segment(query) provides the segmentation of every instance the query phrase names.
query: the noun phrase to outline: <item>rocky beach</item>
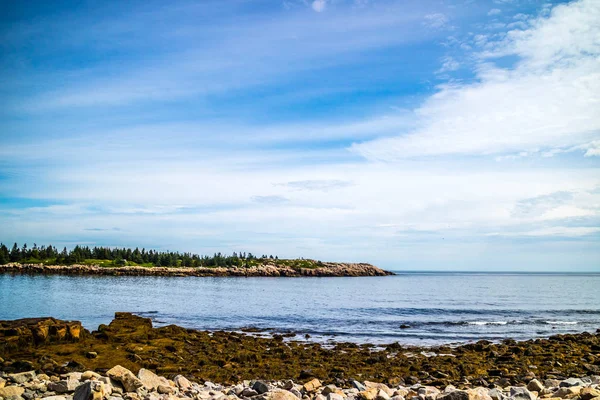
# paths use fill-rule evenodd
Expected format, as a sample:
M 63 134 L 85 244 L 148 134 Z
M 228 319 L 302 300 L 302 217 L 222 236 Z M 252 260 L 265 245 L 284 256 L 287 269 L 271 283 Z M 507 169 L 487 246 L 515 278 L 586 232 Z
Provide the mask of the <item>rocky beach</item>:
M 600 334 L 567 335 L 521 343 L 506 341 L 500 344 L 481 342 L 460 347 L 419 349 L 391 345 L 383 349 L 344 344 L 328 350 L 316 344 L 288 343 L 278 336 L 268 339 L 230 333 L 193 331 L 173 326 L 153 329 L 150 320 L 119 312 L 111 324 L 89 333 L 78 323 L 46 318 L 0 322 L 0 400 L 239 400 L 526 400 L 549 399 L 600 400 Z
M 108 267 L 97 265 L 83 265 L 79 264 L 67 265 L 59 265 L 8 263 L 0 266 L 0 273 L 55 275 L 92 275 L 115 276 L 193 276 L 202 277 L 206 276 L 265 277 L 339 277 L 362 276 L 384 276 L 393 274 L 370 264 L 364 263 L 346 263 L 324 262 L 309 260 L 283 260 L 278 262 L 272 261 L 246 267 L 158 267 L 136 266 Z

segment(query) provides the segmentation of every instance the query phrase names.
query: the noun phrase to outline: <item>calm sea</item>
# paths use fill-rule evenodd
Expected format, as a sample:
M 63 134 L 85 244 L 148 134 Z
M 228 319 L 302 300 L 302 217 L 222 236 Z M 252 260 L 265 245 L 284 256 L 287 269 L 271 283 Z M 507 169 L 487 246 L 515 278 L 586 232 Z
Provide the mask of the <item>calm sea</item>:
M 215 330 L 238 330 L 245 327 L 266 329 L 266 333 L 295 331 L 300 338 L 309 333 L 312 340 L 326 341 L 330 340 L 378 343 L 393 343 L 426 345 L 475 341 L 480 339 L 497 340 L 504 338 L 526 339 L 570 332 L 594 331 L 600 327 L 600 274 L 541 274 L 401 273 L 395 276 L 355 278 L 240 278 L 88 277 L 0 275 L 0 319 L 48 316 L 70 320 L 81 320 L 87 329 L 96 329 L 100 323 L 110 323 L 115 311 L 128 311 L 152 318 L 156 325 L 175 324 L 192 328 Z

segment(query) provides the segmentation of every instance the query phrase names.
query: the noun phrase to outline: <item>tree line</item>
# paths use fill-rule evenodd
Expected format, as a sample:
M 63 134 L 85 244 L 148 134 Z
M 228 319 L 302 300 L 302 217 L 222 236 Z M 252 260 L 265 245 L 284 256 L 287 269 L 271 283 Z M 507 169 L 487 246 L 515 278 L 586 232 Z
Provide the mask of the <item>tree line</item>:
M 5 244 L 0 243 L 0 265 L 10 263 L 40 263 L 60 265 L 67 265 L 91 262 L 95 260 L 110 260 L 112 265 L 121 266 L 136 264 L 140 265 L 174 267 L 178 266 L 191 267 L 231 267 L 236 266 L 240 267 L 252 265 L 254 260 L 278 260 L 278 257 L 263 255 L 259 258 L 251 253 L 240 252 L 227 255 L 216 253 L 212 256 L 203 256 L 196 254 L 141 249 L 100 247 L 76 246 L 70 250 L 65 247 L 59 251 L 54 245 L 44 246 L 39 246 L 35 243 L 31 248 L 26 244 L 20 247 L 15 243 L 10 250 Z

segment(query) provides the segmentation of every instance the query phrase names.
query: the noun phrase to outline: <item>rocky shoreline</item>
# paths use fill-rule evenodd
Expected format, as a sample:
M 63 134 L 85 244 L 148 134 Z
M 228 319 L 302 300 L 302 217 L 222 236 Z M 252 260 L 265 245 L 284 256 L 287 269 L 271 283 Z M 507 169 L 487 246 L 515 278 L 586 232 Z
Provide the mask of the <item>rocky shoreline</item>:
M 393 275 L 393 273 L 366 263 L 346 263 L 318 262 L 310 260 L 305 260 L 313 263 L 314 267 L 308 268 L 295 268 L 290 266 L 272 263 L 268 263 L 247 267 L 147 267 L 139 266 L 105 267 L 94 265 L 56 265 L 11 263 L 0 265 L 0 273 L 29 274 L 50 275 L 54 274 L 61 275 L 94 275 L 117 276 L 194 276 L 199 277 L 212 276 L 225 277 L 229 276 L 234 277 L 347 277 L 370 276 L 382 276 Z
M 246 380 L 234 385 L 222 385 L 207 381 L 201 383 L 193 382 L 182 375 L 177 375 L 170 379 L 157 375 L 148 369 L 140 368 L 137 374 L 117 364 L 102 374 L 93 371 L 75 372 L 59 375 L 38 374 L 35 370 L 18 373 L 0 375 L 0 400 L 11 400 L 186 400 L 526 400 L 551 399 L 600 400 L 600 376 L 594 376 L 561 380 L 548 379 L 543 382 L 534 378 L 521 385 L 489 388 L 480 386 L 461 390 L 450 385 L 443 387 L 426 386 L 419 384 L 389 386 L 385 384 L 368 381 L 352 381 L 352 387 L 342 388 L 334 384 L 324 384 L 316 378 L 307 381 L 302 384 L 289 380 L 280 381 Z
M 535 378 L 541 382 L 600 375 L 600 333 L 586 333 L 555 336 L 521 342 L 506 339 L 500 343 L 481 341 L 456 347 L 442 346 L 428 348 L 406 347 L 396 343 L 380 348 L 370 345 L 357 345 L 353 343 L 338 343 L 332 348 L 308 341 L 286 341 L 283 335 L 274 334 L 270 337 L 259 337 L 233 332 L 210 332 L 187 329 L 173 325 L 154 328 L 150 319 L 118 312 L 110 325 L 100 325 L 97 331 L 88 332 L 76 321 L 63 321 L 52 318 L 39 318 L 0 322 L 0 372 L 15 373 L 33 370 L 52 376 L 62 376 L 74 372 L 92 371 L 103 374 L 117 364 L 132 371 L 138 371 L 143 368 L 173 379 L 178 374 L 198 382 L 211 381 L 231 385 L 254 379 L 307 381 L 314 378 L 341 388 L 353 388 L 355 380 L 381 382 L 395 388 L 418 384 L 442 389 L 451 384 L 458 389 L 506 387 L 527 384 Z

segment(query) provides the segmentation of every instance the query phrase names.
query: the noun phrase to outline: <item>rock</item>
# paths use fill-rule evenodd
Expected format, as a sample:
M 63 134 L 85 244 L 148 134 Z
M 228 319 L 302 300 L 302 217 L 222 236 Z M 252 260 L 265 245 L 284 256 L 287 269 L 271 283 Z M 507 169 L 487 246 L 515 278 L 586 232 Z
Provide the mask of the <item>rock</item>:
M 36 375 L 35 371 L 27 371 L 29 372 L 24 372 L 13 374 L 9 374 L 8 377 L 10 380 L 16 383 L 21 384 L 33 380 L 36 376 Z
M 73 400 L 102 400 L 105 394 L 104 386 L 101 382 L 97 381 L 87 381 L 77 387 L 73 396 Z
M 582 380 L 577 378 L 570 378 L 560 382 L 559 387 L 565 387 L 580 386 L 584 386 L 584 384 Z
M 469 400 L 469 395 L 466 391 L 458 390 L 453 390 L 443 393 L 437 397 L 437 400 Z
M 117 365 L 106 372 L 106 375 L 122 384 L 126 392 L 136 392 L 136 390 L 144 386 L 144 384 L 129 370 L 119 365 Z
M 467 390 L 468 395 L 470 400 L 492 400 L 491 396 L 489 394 L 489 390 L 483 387 L 478 387 L 476 388 Z
M 258 393 L 258 394 L 262 394 L 268 392 L 270 388 L 268 384 L 263 381 L 258 380 L 253 384 L 252 389 Z
M 396 395 L 392 397 L 391 400 L 405 400 L 405 398 L 404 397 L 399 395 Z
M 291 393 L 295 395 L 298 399 L 302 399 L 302 394 L 298 389 L 294 388 L 293 388 L 289 390 Z
M 173 379 L 176 385 L 182 390 L 186 390 L 190 388 L 191 386 L 191 384 L 189 380 L 183 376 L 182 375 L 178 375 Z
M 5 387 L 6 381 L 6 380 L 1 377 L 0 378 L 0 388 L 1 388 Z
M 167 384 L 159 384 L 157 388 L 158 393 L 163 394 L 175 394 L 176 390 L 175 388 Z
M 64 396 L 55 395 L 53 396 L 44 397 L 42 400 L 66 400 L 66 397 Z
M 305 383 L 303 386 L 303 387 L 305 391 L 310 393 L 315 391 L 322 386 L 321 382 L 317 379 L 315 378 L 310 381 Z
M 98 357 L 98 353 L 94 351 L 91 351 L 86 353 L 86 357 L 90 359 L 94 359 Z
M 527 388 L 523 387 L 511 387 L 510 392 L 510 399 L 513 400 L 536 400 L 536 398 Z
M 553 394 L 553 397 L 564 398 L 571 398 L 575 397 L 579 394 L 583 387 L 579 386 L 573 386 L 571 387 L 562 387 Z
M 382 390 L 389 396 L 393 396 L 393 390 L 392 390 L 386 385 L 382 383 L 378 383 L 367 381 L 365 381 L 364 384 L 367 388 L 374 388 Z
M 527 388 L 529 391 L 533 391 L 540 392 L 544 389 L 544 385 L 538 380 L 537 379 L 533 379 L 528 383 Z
M 48 390 L 61 394 L 63 393 L 67 393 L 75 391 L 75 390 L 79 384 L 79 381 L 66 379 L 68 380 L 61 380 L 57 382 L 50 382 L 48 385 Z
M 314 396 L 313 400 L 326 400 L 325 396 L 322 395 L 322 394 L 318 394 Z
M 9 387 L 0 388 L 0 397 L 6 398 L 14 396 L 20 396 L 25 392 L 24 388 L 17 386 L 7 386 Z
M 266 394 L 265 400 L 298 400 L 298 399 L 295 395 L 288 391 L 283 389 L 275 389 Z
M 138 373 L 138 378 L 142 383 L 146 389 L 151 390 L 156 390 L 159 385 L 168 385 L 168 382 L 166 378 L 157 375 L 151 371 L 143 368 L 141 368 Z
M 366 390 L 359 392 L 358 396 L 365 400 L 373 400 L 377 397 L 379 390 L 380 389 L 374 388 L 367 388 Z
M 376 398 L 378 400 L 390 400 L 390 396 L 386 391 L 382 389 L 378 389 L 377 395 Z
M 332 392 L 328 394 L 327 395 L 327 400 L 344 400 L 344 397 L 338 393 Z
M 101 375 L 93 371 L 84 371 L 86 372 L 82 373 L 81 378 L 82 380 L 99 379 L 101 378 Z
M 544 386 L 547 388 L 554 388 L 559 387 L 560 383 L 560 381 L 556 379 L 546 379 L 544 382 Z
M 366 389 L 366 387 L 361 383 L 355 380 L 353 380 L 352 383 L 353 387 L 360 391 L 365 391 Z
M 241 393 L 241 396 L 246 397 L 251 397 L 255 396 L 259 394 L 259 392 L 252 388 L 247 387 L 246 389 L 245 387 Z
M 596 388 L 589 387 L 585 387 L 580 391 L 579 396 L 581 400 L 591 400 L 595 398 L 600 396 L 600 391 Z

